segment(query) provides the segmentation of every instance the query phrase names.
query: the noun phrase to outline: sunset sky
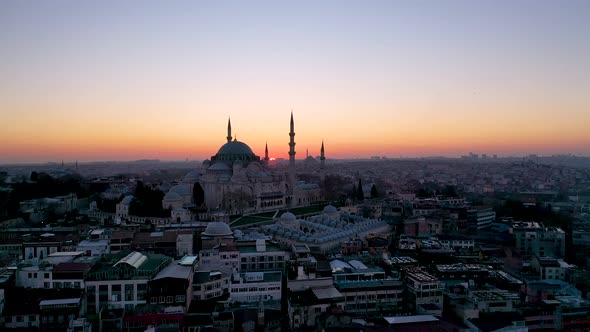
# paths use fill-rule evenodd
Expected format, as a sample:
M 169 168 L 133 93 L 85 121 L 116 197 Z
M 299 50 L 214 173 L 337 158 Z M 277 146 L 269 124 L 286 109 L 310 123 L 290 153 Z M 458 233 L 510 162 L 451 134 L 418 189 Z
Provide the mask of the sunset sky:
M 304 158 L 306 149 L 316 156 L 323 138 L 328 158 L 381 156 L 402 157 L 441 155 L 456 156 L 470 152 L 506 155 L 571 153 L 590 156 L 590 1 L 438 1 L 48 1 L 0 0 L 0 163 L 153 159 L 201 159 L 211 157 L 225 141 L 227 120 L 231 116 L 234 134 L 261 156 L 267 141 L 271 156 L 287 158 L 290 111 L 295 115 L 297 158 Z

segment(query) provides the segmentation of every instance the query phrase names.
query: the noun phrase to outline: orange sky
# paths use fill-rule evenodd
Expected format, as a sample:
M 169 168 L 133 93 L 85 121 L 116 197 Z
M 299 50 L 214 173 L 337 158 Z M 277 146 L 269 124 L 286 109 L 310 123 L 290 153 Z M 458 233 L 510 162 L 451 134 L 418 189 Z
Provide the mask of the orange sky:
M 11 0 L 0 3 L 0 141 L 0 163 L 114 160 L 210 158 L 225 141 L 227 117 L 231 116 L 234 134 L 261 156 L 268 141 L 271 157 L 287 158 L 290 111 L 295 113 L 297 158 L 304 158 L 306 149 L 316 156 L 323 138 L 328 159 L 372 156 L 405 157 L 441 155 L 458 156 L 469 152 L 508 155 L 571 153 L 590 156 L 590 74 L 590 45 L 587 34 L 590 29 L 589 2 L 526 1 L 493 6 L 484 3 L 432 1 L 425 7 L 412 2 L 375 1 L 370 4 L 331 2 L 301 2 L 293 4 L 258 1 L 250 3 L 192 3 L 146 4 L 140 7 L 121 2 L 81 3 L 29 3 Z

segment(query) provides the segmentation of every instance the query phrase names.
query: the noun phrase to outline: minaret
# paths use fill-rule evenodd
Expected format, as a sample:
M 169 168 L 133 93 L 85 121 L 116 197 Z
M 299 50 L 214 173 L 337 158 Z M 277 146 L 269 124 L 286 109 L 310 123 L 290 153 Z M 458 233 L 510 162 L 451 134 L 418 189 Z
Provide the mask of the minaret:
M 267 164 L 269 160 L 268 149 L 268 145 L 266 142 L 265 147 L 265 155 L 264 159 L 266 163 L 267 161 Z
M 324 143 L 322 139 L 320 159 L 320 169 L 322 169 L 322 171 L 325 167 L 325 158 Z
M 231 121 L 229 117 L 228 120 L 227 134 L 228 135 L 227 138 L 227 143 L 230 143 L 232 141 L 231 128 Z
M 295 142 L 294 138 L 295 136 L 294 127 L 293 112 L 291 112 L 290 125 L 290 130 L 289 137 L 290 135 L 290 140 L 289 147 L 290 145 L 289 156 L 289 178 L 291 189 L 292 190 L 293 190 L 293 186 L 295 182 Z

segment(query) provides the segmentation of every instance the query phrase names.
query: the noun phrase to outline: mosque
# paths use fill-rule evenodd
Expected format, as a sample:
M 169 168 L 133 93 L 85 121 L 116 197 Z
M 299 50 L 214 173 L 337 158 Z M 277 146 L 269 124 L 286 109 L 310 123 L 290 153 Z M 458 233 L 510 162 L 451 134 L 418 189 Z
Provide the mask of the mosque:
M 384 221 L 376 219 L 369 219 L 339 211 L 335 206 L 327 205 L 320 214 L 308 217 L 304 219 L 297 219 L 295 215 L 289 212 L 285 212 L 273 224 L 260 227 L 260 231 L 265 234 L 271 236 L 280 243 L 287 246 L 300 245 L 306 245 L 310 247 L 317 247 L 323 252 L 327 252 L 333 250 L 340 250 L 342 242 L 355 238 L 363 239 L 371 234 L 389 234 L 393 228 Z
M 256 155 L 248 145 L 232 137 L 231 121 L 228 120 L 226 143 L 221 146 L 216 154 L 203 162 L 201 168 L 190 172 L 183 178 L 182 183 L 172 187 L 163 199 L 163 207 L 177 211 L 189 208 L 212 211 L 223 211 L 229 214 L 236 214 L 260 212 L 307 205 L 323 200 L 323 193 L 319 184 L 297 181 L 295 166 L 295 136 L 293 114 L 291 113 L 290 125 L 289 162 L 287 169 L 279 169 L 269 166 L 268 146 L 265 147 L 265 155 L 263 159 Z M 320 164 L 320 172 L 324 173 L 325 167 L 324 145 L 322 141 Z

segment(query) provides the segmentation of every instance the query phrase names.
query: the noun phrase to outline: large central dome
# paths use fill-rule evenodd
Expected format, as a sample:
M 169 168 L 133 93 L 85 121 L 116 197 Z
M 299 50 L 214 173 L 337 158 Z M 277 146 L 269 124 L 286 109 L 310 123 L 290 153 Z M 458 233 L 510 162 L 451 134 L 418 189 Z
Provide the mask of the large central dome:
M 254 154 L 250 147 L 246 144 L 242 142 L 238 141 L 233 141 L 225 144 L 220 148 L 217 154 L 218 156 L 223 155 L 249 155 L 254 156 Z
M 231 123 L 228 119 L 227 143 L 221 146 L 216 155 L 211 157 L 211 163 L 214 164 L 220 162 L 229 166 L 232 166 L 234 162 L 239 161 L 244 161 L 243 165 L 245 166 L 253 161 L 259 161 L 260 157 L 256 156 L 248 145 L 235 139 L 232 142 L 231 127 Z
M 218 162 L 222 162 L 231 166 L 234 161 L 243 161 L 245 166 L 252 161 L 259 161 L 260 157 L 256 156 L 250 147 L 246 144 L 240 141 L 234 140 L 235 141 L 228 142 L 221 147 L 216 155 L 211 157 L 211 161 L 214 163 Z

